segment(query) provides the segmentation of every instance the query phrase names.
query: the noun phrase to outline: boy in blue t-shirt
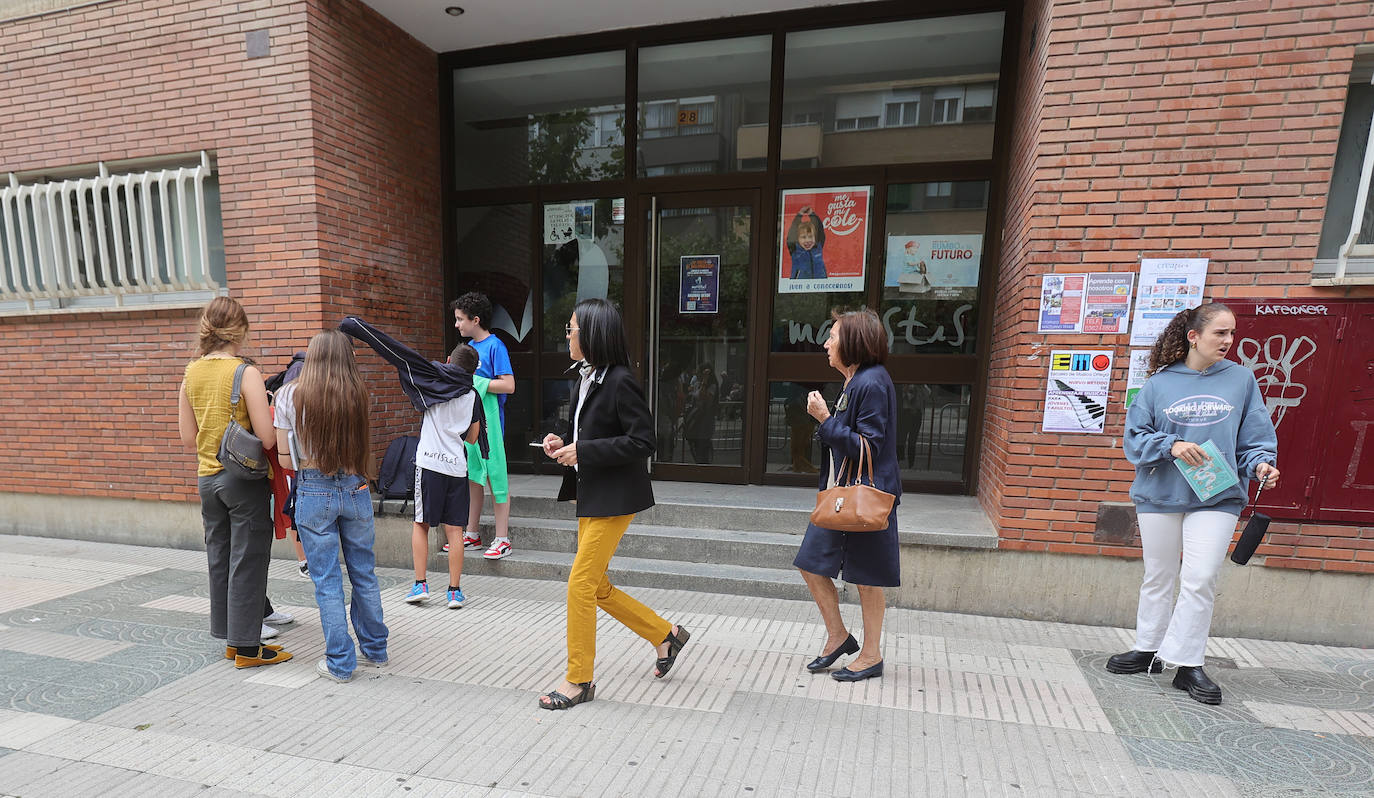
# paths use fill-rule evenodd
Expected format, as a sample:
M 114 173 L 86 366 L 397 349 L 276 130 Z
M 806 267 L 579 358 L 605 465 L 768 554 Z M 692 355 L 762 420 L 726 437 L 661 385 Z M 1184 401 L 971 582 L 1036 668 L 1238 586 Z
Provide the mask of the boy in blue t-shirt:
M 501 441 L 504 435 L 505 421 L 504 407 L 508 395 L 514 393 L 515 382 L 508 349 L 491 331 L 489 325 L 493 310 L 489 298 L 480 292 L 467 292 L 449 304 L 455 319 L 455 328 L 479 354 L 480 364 L 474 375 L 490 379 L 489 392 L 497 395 L 500 411 L 500 419 L 487 419 L 487 442 Z M 482 469 L 475 468 L 476 463 L 470 464 L 469 477 L 470 501 L 468 523 L 463 539 L 465 550 L 481 549 L 481 541 L 478 530 L 486 489 L 491 488 L 494 504 L 494 540 L 483 556 L 487 559 L 500 559 L 510 555 L 508 478 L 503 464 L 493 467 L 488 461 Z

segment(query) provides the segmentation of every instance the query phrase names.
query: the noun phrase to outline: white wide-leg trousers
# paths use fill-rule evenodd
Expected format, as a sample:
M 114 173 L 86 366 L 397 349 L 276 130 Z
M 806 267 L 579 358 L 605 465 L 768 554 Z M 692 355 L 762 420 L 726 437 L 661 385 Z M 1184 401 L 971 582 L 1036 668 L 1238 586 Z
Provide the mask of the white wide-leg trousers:
M 1144 577 L 1139 598 L 1135 650 L 1158 651 L 1157 656 L 1168 666 L 1202 666 L 1212 617 L 1218 573 L 1232 539 L 1238 516 L 1232 513 L 1217 511 L 1196 511 L 1184 513 L 1138 513 L 1144 561 Z

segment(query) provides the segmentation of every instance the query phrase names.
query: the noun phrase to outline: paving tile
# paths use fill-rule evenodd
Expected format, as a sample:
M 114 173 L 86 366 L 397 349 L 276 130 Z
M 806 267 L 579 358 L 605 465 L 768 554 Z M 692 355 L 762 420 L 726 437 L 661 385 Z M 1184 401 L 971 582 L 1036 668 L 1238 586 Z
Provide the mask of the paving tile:
M 653 679 L 650 646 L 607 617 L 598 619 L 597 700 L 567 712 L 541 711 L 535 698 L 562 678 L 564 621 L 563 584 L 475 575 L 464 582 L 473 599 L 461 612 L 401 602 L 410 575 L 399 568 L 380 572 L 392 665 L 385 670 L 361 669 L 348 685 L 321 680 L 312 669 L 324 650 L 311 585 L 294 574 L 293 562 L 273 562 L 267 588 L 275 604 L 298 617 L 278 638 L 297 658 L 283 665 L 240 671 L 222 659 L 222 643 L 209 638 L 203 553 L 0 536 L 0 588 L 57 575 L 86 589 L 26 592 L 23 603 L 0 611 L 0 794 L 53 794 L 71 784 L 157 795 L 269 795 L 600 796 L 1084 796 L 1135 794 L 1253 798 L 1277 795 L 1368 792 L 1374 767 L 1374 655 L 1366 650 L 1241 639 L 1210 640 L 1208 668 L 1225 692 L 1225 704 L 1205 707 L 1169 685 L 1170 674 L 1121 676 L 1105 673 L 1105 658 L 1132 645 L 1130 630 L 894 609 L 887 614 L 884 679 L 849 685 L 803 671 L 825 636 L 811 603 L 638 588 L 635 595 L 693 632 L 693 641 L 668 680 Z M 117 564 L 104 582 L 81 582 L 80 572 L 103 560 Z M 844 605 L 845 622 L 861 627 L 857 606 Z

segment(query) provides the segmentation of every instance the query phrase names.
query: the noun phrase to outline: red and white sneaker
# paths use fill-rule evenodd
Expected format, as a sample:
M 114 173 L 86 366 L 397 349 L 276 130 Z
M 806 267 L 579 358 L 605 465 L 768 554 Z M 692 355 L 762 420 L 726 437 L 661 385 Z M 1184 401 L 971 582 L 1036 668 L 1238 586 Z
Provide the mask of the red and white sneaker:
M 465 550 L 470 550 L 474 551 L 482 548 L 481 540 L 479 536 L 471 535 L 464 533 L 463 538 L 463 545 Z
M 485 559 L 492 560 L 501 559 L 510 555 L 512 551 L 512 546 L 508 541 L 502 540 L 497 540 L 492 545 L 483 555 Z

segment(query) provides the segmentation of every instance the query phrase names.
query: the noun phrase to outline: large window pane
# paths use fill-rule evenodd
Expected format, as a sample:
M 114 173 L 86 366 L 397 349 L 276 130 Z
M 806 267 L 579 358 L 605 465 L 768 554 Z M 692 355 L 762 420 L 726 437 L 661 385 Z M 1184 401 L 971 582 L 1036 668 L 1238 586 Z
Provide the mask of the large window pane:
M 741 170 L 761 170 L 766 166 L 771 36 L 760 36 L 639 49 L 639 130 L 638 167 L 640 176 L 717 173 Z
M 986 181 L 891 184 L 888 189 L 883 295 L 880 310 L 894 354 L 969 354 L 975 352 L 978 282 L 986 224 L 988 185 Z
M 990 13 L 799 32 L 787 35 L 781 160 L 783 168 L 795 168 L 991 158 L 995 101 L 1000 65 L 1003 13 Z
M 601 198 L 568 202 L 546 203 L 543 210 L 543 349 L 547 352 L 568 352 L 564 327 L 578 301 L 590 298 L 608 299 L 623 309 L 624 295 L 624 198 Z
M 514 352 L 532 351 L 534 337 L 531 333 L 533 305 L 530 242 L 531 206 L 527 204 L 461 208 L 457 210 L 456 260 L 458 294 L 476 290 L 486 294 L 493 302 L 493 317 L 487 326 Z
M 624 178 L 624 52 L 616 51 L 455 70 L 454 81 L 456 186 L 461 189 L 615 179 Z

